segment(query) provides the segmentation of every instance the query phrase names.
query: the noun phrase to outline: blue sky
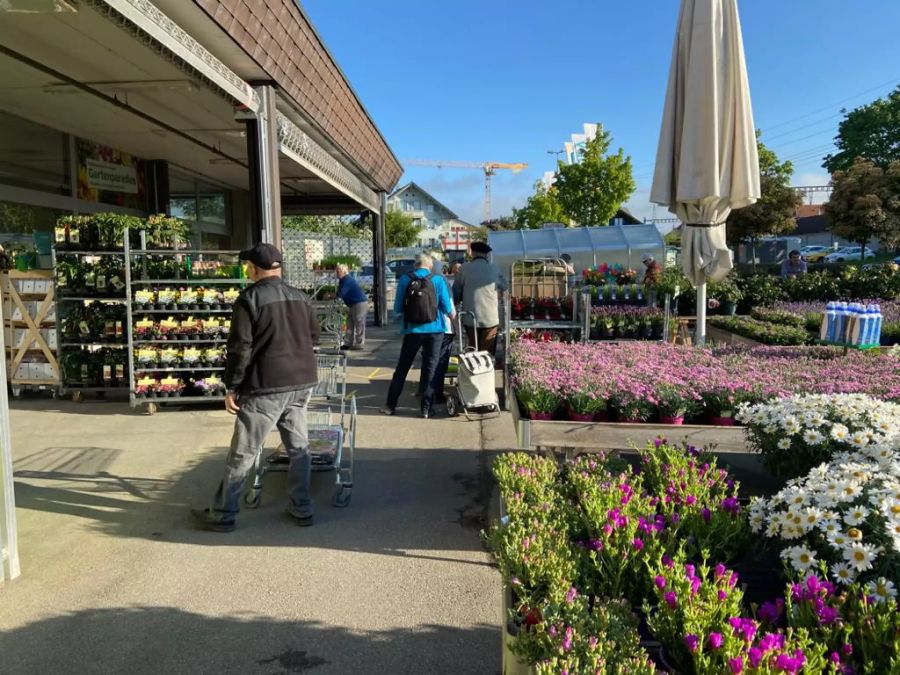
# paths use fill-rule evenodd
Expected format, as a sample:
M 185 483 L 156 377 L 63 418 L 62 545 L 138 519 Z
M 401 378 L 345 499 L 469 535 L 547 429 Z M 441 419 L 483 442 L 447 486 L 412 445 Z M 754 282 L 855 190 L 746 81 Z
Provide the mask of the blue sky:
M 648 199 L 678 8 L 677 0 L 302 0 L 303 6 L 398 158 L 402 159 L 527 162 L 530 168 L 517 175 L 501 171 L 493 180 L 493 216 L 505 215 L 525 201 L 535 180 L 556 166 L 548 150 L 559 150 L 572 133 L 580 133 L 583 122 L 601 122 L 613 133 L 613 144 L 632 156 L 638 190 L 627 205 L 638 217 L 653 215 Z M 843 107 L 854 107 L 884 95 L 900 84 L 900 0 L 743 0 L 739 2 L 756 126 L 763 130 L 763 140 L 783 158 L 795 161 L 795 186 L 827 183 L 820 158 L 830 150 Z M 478 170 L 409 167 L 400 184 L 413 179 L 472 224 L 482 220 L 483 176 Z

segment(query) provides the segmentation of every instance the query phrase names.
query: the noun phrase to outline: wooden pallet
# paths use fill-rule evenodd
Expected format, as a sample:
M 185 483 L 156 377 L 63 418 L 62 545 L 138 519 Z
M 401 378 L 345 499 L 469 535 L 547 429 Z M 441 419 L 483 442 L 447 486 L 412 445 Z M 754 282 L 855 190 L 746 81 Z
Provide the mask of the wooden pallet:
M 7 378 L 16 394 L 19 387 L 59 387 L 61 383 L 59 362 L 56 353 L 40 331 L 47 329 L 56 329 L 56 319 L 48 319 L 48 315 L 55 307 L 55 289 L 53 272 L 48 270 L 19 271 L 11 270 L 0 275 L 0 289 L 2 289 L 2 310 L 4 331 L 9 331 L 10 343 L 6 346 L 7 358 Z M 40 353 L 44 358 L 43 363 L 49 364 L 52 376 L 44 378 L 18 376 L 17 372 L 26 356 Z M 30 292 L 21 289 L 19 284 L 26 281 L 42 282 L 46 290 Z M 23 339 L 15 341 L 15 328 L 26 328 L 26 333 Z M 36 311 L 32 314 L 26 302 L 38 302 Z M 21 319 L 12 319 L 16 309 L 21 313 Z

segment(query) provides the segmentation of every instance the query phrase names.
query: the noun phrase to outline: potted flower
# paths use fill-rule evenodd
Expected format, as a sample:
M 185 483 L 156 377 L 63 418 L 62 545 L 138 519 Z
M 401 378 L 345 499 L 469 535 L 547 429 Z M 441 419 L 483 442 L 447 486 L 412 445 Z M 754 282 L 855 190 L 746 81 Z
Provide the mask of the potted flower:
M 184 384 L 180 379 L 172 377 L 168 377 L 161 380 L 158 389 L 159 393 L 164 396 L 175 397 L 180 396 L 184 388 Z
M 514 387 L 519 401 L 531 419 L 540 420 L 548 420 L 552 419 L 561 402 L 561 395 L 544 380 L 542 376 L 535 373 L 531 373 L 523 377 L 515 376 L 514 381 Z
M 218 319 L 213 318 L 213 319 L 204 319 L 201 324 L 203 337 L 207 339 L 214 339 L 218 338 L 220 334 L 221 324 Z
M 136 358 L 138 365 L 142 368 L 153 368 L 158 364 L 160 354 L 158 349 L 151 347 L 141 347 L 136 350 Z
M 192 317 L 190 317 L 180 323 L 180 334 L 182 339 L 187 340 L 198 340 L 202 338 L 203 329 L 202 327 L 202 323 Z
M 138 380 L 135 387 L 135 397 L 141 399 L 154 396 L 156 392 L 157 382 L 154 378 L 146 377 Z
M 156 295 L 156 309 L 174 309 L 177 295 L 175 290 L 167 288 L 157 290 Z
M 619 421 L 625 423 L 639 423 L 646 422 L 651 416 L 653 412 L 653 404 L 648 401 L 642 394 L 638 394 L 625 390 L 621 390 L 612 396 L 613 405 L 617 412 Z
M 135 340 L 150 340 L 154 339 L 155 326 L 153 321 L 148 319 L 144 319 L 136 322 L 135 321 L 133 334 Z
M 241 291 L 235 288 L 229 288 L 224 290 L 222 295 L 224 302 L 224 304 L 228 306 L 233 305 L 239 296 Z
M 578 378 L 565 388 L 563 393 L 568 420 L 583 422 L 608 421 L 607 405 L 608 393 L 597 388 L 588 375 L 582 378 Z
M 199 288 L 197 291 L 201 310 L 202 309 L 218 309 L 222 300 L 220 292 L 215 288 Z
M 193 309 L 198 309 L 199 294 L 194 290 L 190 288 L 183 288 L 178 293 L 178 305 L 184 308 Z
M 224 351 L 220 348 L 210 348 L 203 351 L 202 359 L 207 365 L 214 366 L 220 366 L 224 361 Z
M 732 316 L 736 313 L 738 302 L 743 299 L 744 295 L 738 286 L 733 275 L 729 275 L 724 279 L 720 281 L 711 283 L 709 289 L 710 299 L 717 301 L 716 309 L 720 309 L 721 314 Z
M 690 393 L 683 386 L 667 383 L 657 385 L 655 394 L 657 411 L 661 424 L 682 425 L 686 416 L 693 412 L 696 408 L 697 402 Z
M 650 339 L 657 340 L 662 340 L 664 337 L 664 333 L 665 319 L 661 312 L 658 311 L 650 315 L 649 322 L 651 330 Z
M 156 295 L 153 290 L 137 289 L 134 294 L 134 304 L 138 309 L 142 308 L 146 308 L 155 303 Z
M 166 368 L 176 367 L 179 362 L 179 351 L 173 347 L 167 347 L 159 350 L 159 365 Z

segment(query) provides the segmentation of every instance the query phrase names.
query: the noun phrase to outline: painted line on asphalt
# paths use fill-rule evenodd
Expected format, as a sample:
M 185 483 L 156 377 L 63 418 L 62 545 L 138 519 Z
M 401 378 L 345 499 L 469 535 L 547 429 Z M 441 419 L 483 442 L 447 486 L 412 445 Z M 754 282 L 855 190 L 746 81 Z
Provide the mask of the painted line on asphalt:
M 376 367 L 367 377 L 371 380 L 381 369 L 380 367 Z

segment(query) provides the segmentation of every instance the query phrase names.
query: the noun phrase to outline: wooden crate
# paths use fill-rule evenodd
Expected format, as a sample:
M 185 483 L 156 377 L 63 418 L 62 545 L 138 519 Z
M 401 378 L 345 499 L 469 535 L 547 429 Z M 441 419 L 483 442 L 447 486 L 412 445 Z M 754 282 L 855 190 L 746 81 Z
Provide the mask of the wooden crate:
M 51 335 L 57 330 L 54 275 L 52 271 L 46 270 L 19 271 L 10 270 L 0 276 L 4 338 L 9 338 L 5 348 L 7 360 L 7 379 L 14 389 L 24 386 L 60 386 L 60 370 L 56 352 L 56 342 Z

